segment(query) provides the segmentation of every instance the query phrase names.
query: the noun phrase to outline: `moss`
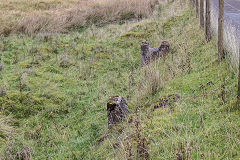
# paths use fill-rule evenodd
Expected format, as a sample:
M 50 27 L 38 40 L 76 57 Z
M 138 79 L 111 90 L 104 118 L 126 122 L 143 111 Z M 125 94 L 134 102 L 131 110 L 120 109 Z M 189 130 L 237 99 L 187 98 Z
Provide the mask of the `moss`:
M 116 103 L 114 99 L 115 98 L 119 96 L 111 96 L 108 101 L 109 106 L 113 106 L 117 104 Z
M 23 118 L 31 116 L 29 115 L 34 115 L 38 113 L 38 112 L 42 110 L 42 106 L 44 101 L 44 99 L 33 96 L 26 93 L 21 93 L 23 94 L 17 93 L 13 93 L 9 92 L 6 97 L 0 97 L 1 111 L 2 112 L 7 115 L 11 114 L 12 113 L 17 118 Z
M 108 54 L 104 53 L 98 53 L 96 56 L 96 58 L 101 59 L 110 59 L 110 56 Z
M 162 27 L 165 32 L 170 32 L 173 27 L 177 27 L 178 26 L 182 23 L 185 23 L 189 20 L 190 16 L 190 11 L 189 10 L 185 11 L 182 15 L 178 16 L 175 16 L 170 18 L 164 23 L 163 23 Z
M 56 67 L 54 66 L 46 66 L 45 69 L 46 72 L 50 72 L 58 74 L 62 72 Z
M 122 35 L 120 36 L 127 38 L 132 37 L 139 38 L 143 38 L 144 37 L 144 33 L 134 32 L 127 32 Z

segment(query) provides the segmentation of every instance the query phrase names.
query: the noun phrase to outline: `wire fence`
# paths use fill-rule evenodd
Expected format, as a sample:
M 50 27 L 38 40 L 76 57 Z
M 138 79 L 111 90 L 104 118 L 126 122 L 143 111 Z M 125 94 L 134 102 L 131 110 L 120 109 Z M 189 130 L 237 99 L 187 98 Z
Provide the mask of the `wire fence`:
M 234 72 L 237 76 L 238 70 L 239 58 L 240 44 L 240 10 L 233 6 L 232 6 L 225 0 L 225 7 L 232 7 L 233 10 L 235 10 L 235 12 L 231 13 L 228 12 L 224 14 L 224 42 L 225 54 L 227 61 Z M 212 31 L 216 36 L 218 32 L 218 3 L 216 3 L 212 0 L 210 5 L 211 13 L 211 27 Z M 233 17 L 235 16 L 239 16 L 238 18 Z M 219 0 L 214 1 L 216 2 Z M 239 17 L 239 22 L 238 20 Z

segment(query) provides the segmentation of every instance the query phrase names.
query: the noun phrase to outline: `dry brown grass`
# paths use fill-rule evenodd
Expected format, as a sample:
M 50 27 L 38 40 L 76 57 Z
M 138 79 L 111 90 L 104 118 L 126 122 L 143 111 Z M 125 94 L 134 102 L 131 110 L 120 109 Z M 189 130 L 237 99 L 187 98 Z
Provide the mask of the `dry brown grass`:
M 0 27 L 0 33 L 7 35 L 13 32 L 22 32 L 31 35 L 35 33 L 44 32 L 52 33 L 55 32 L 67 32 L 71 29 L 82 27 L 93 24 L 102 25 L 107 23 L 118 22 L 123 22 L 130 19 L 135 18 L 141 19 L 147 17 L 152 14 L 155 5 L 157 4 L 158 0 L 84 0 L 66 0 L 62 1 L 58 0 L 48 0 L 42 1 L 38 0 L 34 1 L 26 0 L 5 0 L 0 2 L 1 15 L 0 20 L 3 22 Z
M 158 90 L 160 86 L 159 67 L 159 61 L 155 61 L 150 65 L 146 66 L 145 74 L 144 78 L 145 76 L 145 81 L 147 85 L 147 89 L 146 89 L 148 93 L 149 94 L 154 95 Z

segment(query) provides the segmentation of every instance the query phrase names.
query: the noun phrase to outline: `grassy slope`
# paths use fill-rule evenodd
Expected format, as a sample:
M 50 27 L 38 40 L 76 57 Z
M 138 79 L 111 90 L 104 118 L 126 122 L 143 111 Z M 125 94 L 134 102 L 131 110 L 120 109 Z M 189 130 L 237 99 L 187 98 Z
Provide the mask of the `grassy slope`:
M 185 44 L 187 49 L 186 50 L 189 54 L 191 69 L 190 73 L 186 73 L 180 74 L 166 83 L 161 92 L 162 95 L 167 95 L 171 93 L 177 93 L 181 95 L 182 99 L 173 108 L 160 109 L 155 113 L 152 114 L 152 121 L 149 128 L 152 141 L 150 149 L 152 157 L 163 159 L 172 159 L 178 156 L 181 157 L 190 157 L 190 159 L 235 159 L 239 158 L 240 145 L 239 140 L 240 136 L 239 131 L 239 110 L 236 110 L 235 105 L 236 90 L 237 86 L 236 79 L 232 72 L 228 68 L 225 62 L 218 64 L 216 55 L 217 51 L 215 45 L 216 41 L 214 40 L 207 45 L 204 41 L 203 32 L 199 30 L 197 22 L 190 17 L 189 21 L 186 21 L 186 25 L 177 29 L 177 33 L 183 33 L 177 38 L 173 35 L 180 42 Z M 221 94 L 225 92 L 225 103 L 221 98 Z M 178 24 L 174 22 L 173 25 Z M 202 125 L 201 122 L 201 116 L 202 118 Z
M 240 147 L 239 140 L 239 111 L 233 108 L 237 85 L 235 76 L 228 68 L 225 62 L 217 63 L 216 52 L 214 41 L 208 44 L 204 42 L 203 32 L 199 30 L 197 20 L 192 17 L 189 11 L 183 11 L 176 3 L 162 11 L 162 16 L 141 22 L 121 25 L 110 25 L 103 28 L 91 28 L 82 33 L 75 32 L 68 35 L 57 35 L 49 38 L 39 37 L 31 38 L 19 35 L 10 37 L 1 41 L 0 45 L 3 51 L 2 60 L 5 69 L 1 72 L 0 83 L 7 87 L 7 96 L 0 98 L 1 114 L 12 115 L 17 134 L 11 136 L 5 143 L 0 143 L 1 152 L 8 151 L 8 158 L 16 156 L 17 152 L 23 152 L 22 145 L 29 146 L 34 150 L 33 159 L 89 159 L 94 157 L 98 159 L 123 159 L 127 157 L 124 139 L 131 133 L 135 132 L 134 125 L 125 124 L 121 127 L 102 143 L 98 144 L 97 140 L 113 131 L 107 131 L 106 102 L 110 95 L 120 95 L 128 99 L 130 111 L 134 114 L 136 106 L 140 106 L 140 117 L 143 128 L 142 134 L 150 144 L 146 147 L 152 159 L 173 159 L 177 156 L 189 156 L 193 159 L 236 159 Z M 159 91 L 155 94 L 149 94 L 148 89 L 150 80 L 144 76 L 144 70 L 140 66 L 140 57 L 139 44 L 144 39 L 149 40 L 151 45 L 157 46 L 163 40 L 167 40 L 171 43 L 173 56 L 167 57 L 166 61 L 159 60 Z M 176 93 L 180 94 L 181 98 L 174 106 L 167 108 L 161 108 L 152 112 L 151 104 L 158 102 L 160 97 Z M 223 80 L 225 77 L 226 103 L 222 104 L 222 100 L 217 96 L 221 93 Z M 136 158 L 135 150 L 136 140 L 132 138 L 133 153 L 132 158 Z M 69 66 L 65 68 L 60 67 L 63 60 Z M 201 115 L 204 119 L 200 126 Z M 205 90 L 207 96 L 202 96 Z M 125 128 L 124 133 L 121 128 Z

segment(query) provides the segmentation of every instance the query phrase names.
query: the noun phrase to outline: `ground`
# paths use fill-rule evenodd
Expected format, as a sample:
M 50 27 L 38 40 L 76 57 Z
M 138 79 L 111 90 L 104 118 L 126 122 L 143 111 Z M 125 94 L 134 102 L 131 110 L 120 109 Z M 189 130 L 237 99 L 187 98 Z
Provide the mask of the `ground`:
M 200 30 L 198 21 L 188 7 L 175 2 L 170 4 L 160 4 L 152 18 L 136 21 L 132 20 L 122 24 L 111 24 L 100 27 L 94 26 L 64 34 L 44 35 L 32 37 L 20 34 L 2 37 L 0 44 L 2 55 L 1 59 L 3 66 L 0 76 L 0 85 L 6 88 L 6 95 L 0 98 L 0 113 L 3 118 L 11 118 L 5 125 L 9 127 L 14 127 L 10 133 L 0 131 L 1 159 L 15 159 L 24 155 L 31 156 L 35 159 L 134 159 L 142 158 L 157 159 L 239 159 L 240 144 L 239 139 L 240 135 L 239 112 L 236 103 L 237 81 L 236 77 L 225 61 L 218 63 L 216 53 L 216 39 L 207 44 L 204 39 L 204 31 Z M 109 97 L 117 95 L 123 96 L 129 105 L 130 117 L 112 129 L 108 129 L 106 104 Z M 166 57 L 154 62 L 149 66 L 141 67 L 140 54 L 140 45 L 143 40 L 148 40 L 151 46 L 156 47 L 163 41 L 168 41 L 171 45 L 171 53 Z M 181 97 L 167 106 L 153 110 L 153 106 L 173 94 L 177 94 Z

